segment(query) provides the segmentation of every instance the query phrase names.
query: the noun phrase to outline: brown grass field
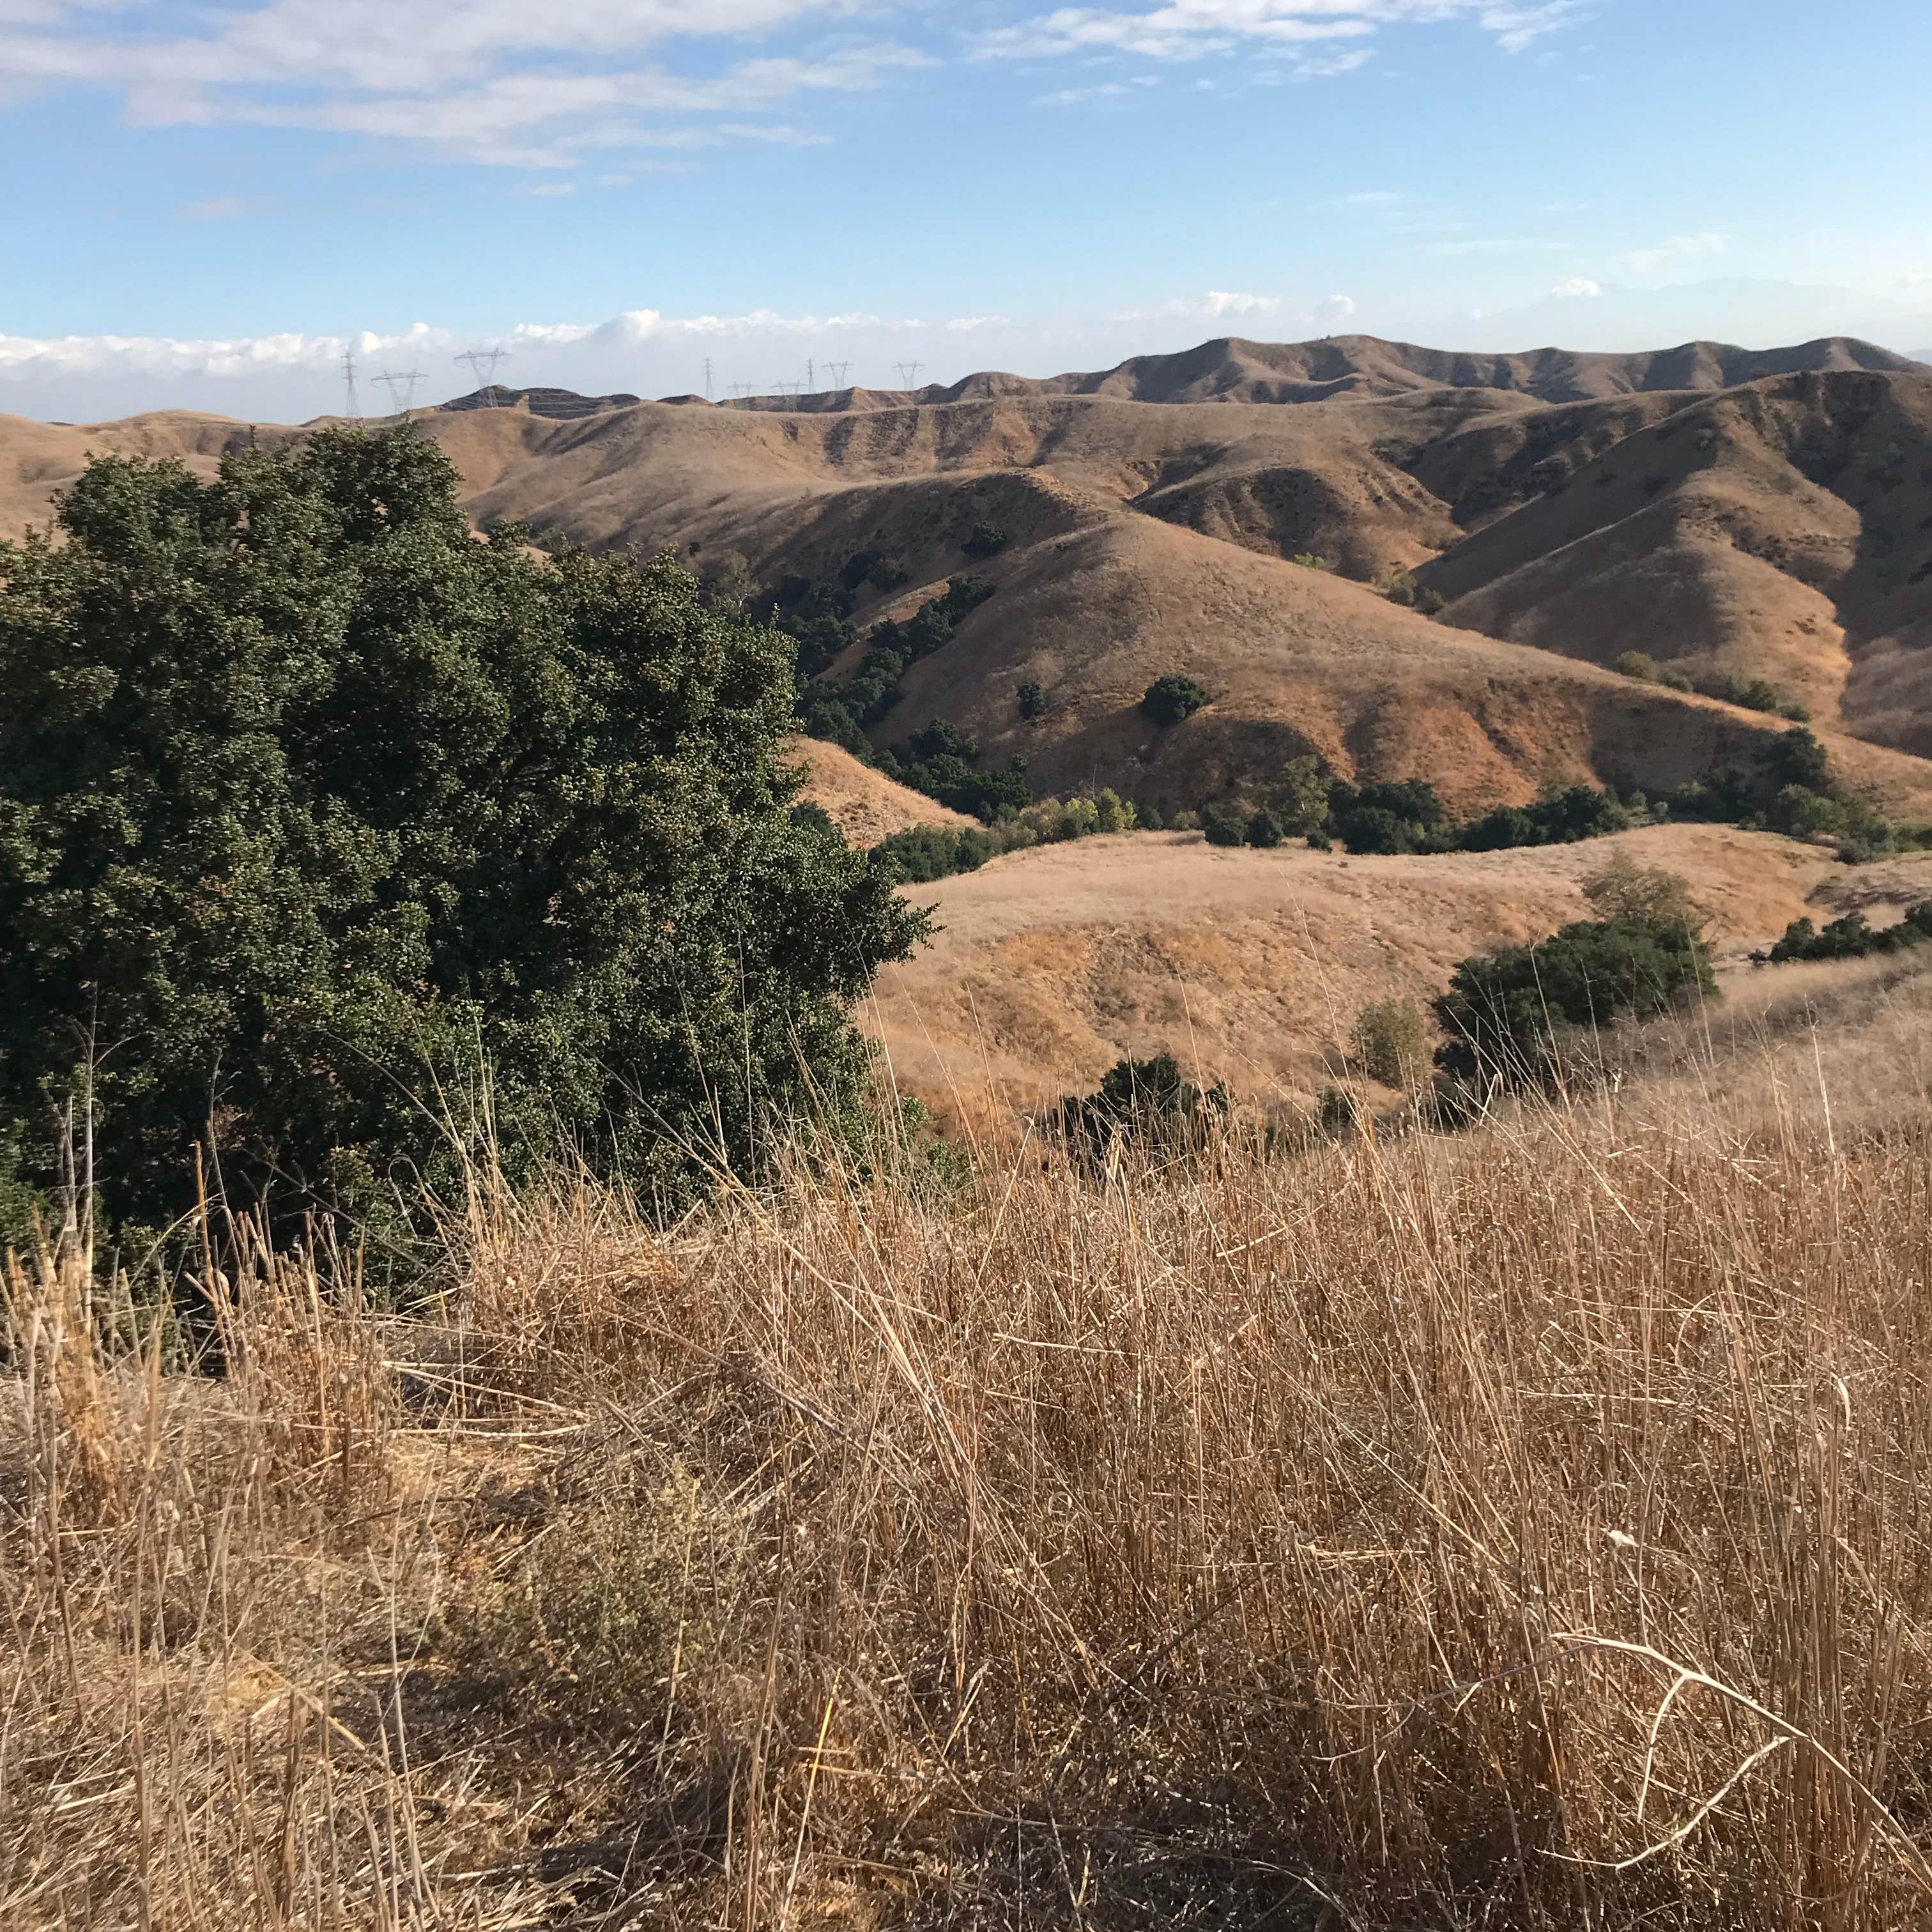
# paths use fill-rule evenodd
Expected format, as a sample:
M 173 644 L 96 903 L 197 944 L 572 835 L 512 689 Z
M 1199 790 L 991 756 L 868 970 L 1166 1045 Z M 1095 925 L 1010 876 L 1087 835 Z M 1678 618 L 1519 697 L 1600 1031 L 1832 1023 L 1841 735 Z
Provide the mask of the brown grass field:
M 212 1216 L 190 1287 L 214 1379 L 71 1232 L 8 1269 L 9 1372 L 0 1390 L 0 1922 L 10 1928 L 1136 1927 L 1895 1928 L 1927 1922 L 1932 1893 L 1932 1212 L 1927 974 L 1910 956 L 1754 975 L 1725 1006 L 1616 1041 L 1608 1082 L 1464 1134 L 1271 1143 L 1239 1129 L 1194 1170 L 1075 1172 L 1033 1135 L 982 1142 L 957 1172 L 900 1144 L 657 1230 L 585 1186 L 449 1203 L 441 1294 L 408 1314 L 370 1306 L 344 1251 L 282 1259 Z

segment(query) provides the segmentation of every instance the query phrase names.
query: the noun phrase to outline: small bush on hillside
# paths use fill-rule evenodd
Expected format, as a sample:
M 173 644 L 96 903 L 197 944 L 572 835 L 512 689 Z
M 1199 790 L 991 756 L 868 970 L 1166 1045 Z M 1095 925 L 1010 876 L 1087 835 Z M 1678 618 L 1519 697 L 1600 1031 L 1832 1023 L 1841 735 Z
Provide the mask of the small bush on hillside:
M 1653 656 L 1639 650 L 1625 650 L 1612 660 L 1610 668 L 1619 674 L 1636 681 L 1650 682 L 1660 682 L 1662 674 L 1660 665 Z
M 1018 714 L 1022 721 L 1033 722 L 1046 716 L 1049 709 L 1049 701 L 1042 685 L 1036 680 L 1028 680 L 1022 682 L 1017 688 L 1016 700 Z
M 1582 881 L 1583 893 L 1599 919 L 1604 922 L 1666 932 L 1679 932 L 1701 938 L 1709 925 L 1710 914 L 1694 897 L 1687 880 L 1664 868 L 1641 866 L 1626 852 L 1618 851 Z
M 1170 1154 L 1196 1151 L 1230 1112 L 1232 1098 L 1222 1084 L 1204 1090 L 1185 1079 L 1173 1054 L 1166 1053 L 1144 1060 L 1121 1060 L 1106 1075 L 1098 1092 L 1084 1098 L 1068 1098 L 1055 1110 L 1054 1124 L 1070 1148 L 1089 1160 L 1102 1160 L 1116 1138 L 1152 1151 Z
M 1003 528 L 988 522 L 976 523 L 962 548 L 966 554 L 976 560 L 995 556 L 1006 548 L 1010 538 Z
M 1400 854 L 1443 850 L 1449 817 L 1432 785 L 1420 780 L 1372 783 L 1360 787 L 1338 783 L 1331 791 L 1331 823 L 1353 854 Z
M 1555 1075 L 1564 1035 L 1604 1028 L 1624 1018 L 1652 1018 L 1688 997 L 1716 994 L 1708 947 L 1690 931 L 1606 921 L 1574 923 L 1538 945 L 1512 946 L 1463 961 L 1456 970 L 1448 990 L 1435 1002 L 1435 1015 L 1444 1040 L 1436 1054 L 1436 1065 L 1452 1088 L 1514 1087 L 1546 1083 Z
M 1808 917 L 1794 921 L 1766 956 L 1772 963 L 1835 960 L 1891 952 L 1932 942 L 1932 900 L 1910 908 L 1899 923 L 1883 928 L 1872 928 L 1862 911 L 1856 911 L 1819 929 Z
M 890 835 L 872 849 L 874 865 L 896 883 L 928 883 L 980 868 L 1001 849 L 991 834 L 979 830 L 925 826 L 910 828 Z
M 1170 674 L 1157 680 L 1147 688 L 1138 708 L 1143 714 L 1161 726 L 1172 726 L 1186 720 L 1210 701 L 1210 694 L 1198 682 L 1183 675 Z
M 1442 593 L 1432 587 L 1423 587 L 1417 591 L 1413 607 L 1419 616 L 1433 617 L 1440 614 L 1446 607 L 1446 599 Z
M 1432 1052 L 1427 1019 L 1412 1001 L 1391 999 L 1367 1006 L 1358 1018 L 1352 1042 L 1354 1058 L 1368 1076 L 1384 1086 L 1412 1093 L 1427 1079 Z
M 1256 811 L 1248 820 L 1245 830 L 1246 842 L 1250 846 L 1265 849 L 1277 848 L 1284 842 L 1286 835 L 1280 820 L 1270 811 L 1264 807 Z
M 1246 815 L 1234 807 L 1218 803 L 1208 806 L 1201 815 L 1201 828 L 1208 844 L 1226 848 L 1239 847 L 1246 843 L 1248 820 Z
M 1312 553 L 1302 553 L 1294 556 L 1290 560 L 1298 566 L 1322 572 L 1332 572 L 1336 568 L 1334 560 Z

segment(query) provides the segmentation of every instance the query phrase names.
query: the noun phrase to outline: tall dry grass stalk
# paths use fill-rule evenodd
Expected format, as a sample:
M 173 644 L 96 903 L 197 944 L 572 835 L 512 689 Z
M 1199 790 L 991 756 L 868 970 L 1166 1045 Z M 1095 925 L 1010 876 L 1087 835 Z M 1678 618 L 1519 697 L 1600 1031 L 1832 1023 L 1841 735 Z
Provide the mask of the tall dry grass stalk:
M 514 1202 L 483 1188 L 454 1240 L 456 1288 L 429 1319 L 376 1323 L 342 1276 L 244 1247 L 213 1285 L 225 1379 L 170 1372 L 159 1340 L 52 1253 L 10 1275 L 14 1368 L 1 1442 L 9 1631 L 0 1774 L 0 1919 L 9 1925 L 1292 1925 L 1888 1929 L 1932 1920 L 1928 1800 L 1932 1593 L 1932 1166 L 1923 1134 L 1832 1144 L 1796 1128 L 1727 1137 L 1708 1114 L 1628 1136 L 1613 1108 L 1387 1147 L 1366 1138 L 1292 1159 L 1233 1148 L 1207 1172 L 1078 1176 L 1035 1144 L 991 1154 L 951 1192 L 902 1156 L 766 1201 L 738 1195 L 665 1234 L 584 1187 Z

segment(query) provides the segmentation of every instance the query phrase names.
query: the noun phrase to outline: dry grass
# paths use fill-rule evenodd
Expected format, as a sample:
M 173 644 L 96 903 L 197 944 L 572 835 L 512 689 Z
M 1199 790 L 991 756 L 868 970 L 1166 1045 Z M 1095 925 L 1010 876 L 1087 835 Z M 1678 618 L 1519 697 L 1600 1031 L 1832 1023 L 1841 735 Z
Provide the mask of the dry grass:
M 9 1616 L 0 1686 L 0 1922 L 9 1926 L 1711 1926 L 1874 1932 L 1926 1918 L 1932 1522 L 1932 1165 L 1923 1128 L 1827 1142 L 1790 1115 L 1730 1132 L 1713 1106 L 1633 1126 L 1606 1101 L 1456 1139 L 1358 1140 L 1291 1159 L 1232 1146 L 1207 1173 L 1076 1177 L 1036 1144 L 990 1150 L 952 1191 L 896 1157 L 872 1178 L 728 1201 L 666 1234 L 582 1190 L 520 1203 L 484 1193 L 453 1234 L 450 1298 L 414 1322 L 372 1316 L 336 1266 L 278 1261 L 242 1242 L 202 1263 L 224 1378 L 179 1372 L 178 1341 L 98 1282 L 74 1243 L 11 1273 L 12 1367 L 0 1414 L 0 1578 Z

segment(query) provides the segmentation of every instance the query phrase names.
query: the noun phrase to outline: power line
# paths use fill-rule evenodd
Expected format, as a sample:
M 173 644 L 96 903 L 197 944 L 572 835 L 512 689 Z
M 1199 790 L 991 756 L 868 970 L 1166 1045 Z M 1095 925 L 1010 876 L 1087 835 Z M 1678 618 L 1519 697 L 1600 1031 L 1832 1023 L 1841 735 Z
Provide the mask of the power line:
M 352 352 L 345 351 L 342 361 L 346 386 L 346 417 L 352 419 L 359 417 L 359 407 L 356 386 L 356 369 Z
M 425 378 L 424 372 L 409 370 L 394 374 L 386 370 L 372 380 L 389 389 L 392 403 L 400 404 L 396 412 L 406 417 L 410 412 L 416 385 Z
M 460 364 L 467 364 L 478 381 L 479 390 L 494 388 L 496 371 L 502 362 L 510 358 L 511 352 L 498 345 L 486 349 L 472 348 L 454 356 L 452 359 Z
M 896 365 L 902 380 L 902 387 L 910 392 L 914 386 L 918 376 L 925 365 L 916 362 L 908 363 L 902 362 Z

